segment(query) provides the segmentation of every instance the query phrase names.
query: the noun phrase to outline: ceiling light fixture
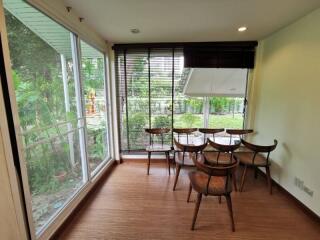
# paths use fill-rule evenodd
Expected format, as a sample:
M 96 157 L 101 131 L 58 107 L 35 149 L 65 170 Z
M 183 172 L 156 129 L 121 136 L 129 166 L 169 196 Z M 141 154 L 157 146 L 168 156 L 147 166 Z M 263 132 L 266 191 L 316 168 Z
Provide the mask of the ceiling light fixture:
M 243 32 L 247 30 L 247 27 L 246 26 L 242 26 L 238 28 L 238 30 L 239 32 Z
M 136 34 L 140 33 L 140 30 L 136 28 L 132 29 L 130 29 L 131 33 Z

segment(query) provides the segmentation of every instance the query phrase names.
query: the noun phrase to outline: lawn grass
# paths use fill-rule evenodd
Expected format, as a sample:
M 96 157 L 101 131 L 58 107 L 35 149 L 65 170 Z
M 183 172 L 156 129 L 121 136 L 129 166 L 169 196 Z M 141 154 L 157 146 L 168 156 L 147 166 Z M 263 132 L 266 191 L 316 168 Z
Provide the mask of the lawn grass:
M 220 115 L 215 115 L 211 114 L 209 118 L 209 122 L 208 127 L 211 128 L 242 128 L 243 124 L 243 118 L 242 114 L 236 114 L 233 116 L 232 114 Z M 174 127 L 179 128 L 189 128 L 191 127 L 200 128 L 204 126 L 203 121 L 203 114 L 193 114 L 194 116 L 192 124 L 186 122 L 183 116 L 183 114 L 178 114 L 174 116 Z
M 227 114 L 229 115 L 210 115 L 209 122 L 209 128 L 242 128 L 243 126 L 243 115 L 241 114 L 236 114 L 235 113 L 234 118 L 232 114 Z

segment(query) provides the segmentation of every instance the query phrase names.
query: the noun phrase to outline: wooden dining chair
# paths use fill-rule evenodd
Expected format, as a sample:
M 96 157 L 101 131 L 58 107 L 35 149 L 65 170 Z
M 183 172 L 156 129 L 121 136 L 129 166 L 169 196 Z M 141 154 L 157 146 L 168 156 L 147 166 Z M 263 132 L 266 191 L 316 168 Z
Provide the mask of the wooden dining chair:
M 236 144 L 232 145 L 227 145 L 219 144 L 215 142 L 208 139 L 208 145 L 212 147 L 214 149 L 216 149 L 216 151 L 207 151 L 203 153 L 204 157 L 204 161 L 205 160 L 207 164 L 214 164 L 214 165 L 222 163 L 222 164 L 226 164 L 232 162 L 233 156 L 235 151 L 240 148 L 241 143 Z M 232 178 L 235 191 L 237 191 L 236 175 L 235 172 L 232 174 Z M 219 198 L 219 202 L 221 202 L 221 198 Z
M 231 179 L 234 172 L 238 165 L 238 160 L 231 155 L 234 150 L 239 144 L 235 145 L 231 145 L 228 151 L 224 145 L 220 149 L 224 151 L 229 152 L 230 158 L 230 162 L 221 162 L 214 164 L 213 163 L 209 164 L 205 162 L 198 161 L 197 159 L 194 159 L 194 163 L 196 166 L 197 170 L 189 173 L 190 185 L 188 199 L 189 200 L 192 189 L 197 192 L 197 196 L 191 228 L 191 230 L 194 230 L 195 225 L 200 205 L 202 199 L 202 195 L 208 196 L 218 196 L 219 198 L 223 195 L 226 199 L 230 217 L 231 221 L 231 227 L 232 231 L 235 231 L 235 227 L 233 215 L 231 196 L 232 188 L 232 184 Z
M 239 137 L 239 141 L 244 138 L 244 136 L 248 134 L 253 133 L 253 129 L 226 129 L 226 133 L 229 134 L 230 138 L 229 144 L 233 143 L 232 142 L 233 137 L 237 136 Z
M 186 135 L 186 141 L 187 139 L 186 143 L 189 144 L 189 139 L 190 135 L 196 132 L 197 130 L 197 128 L 173 128 L 173 133 L 176 133 L 178 137 L 178 142 L 182 141 L 181 140 L 181 135 Z
M 278 142 L 275 139 L 273 145 L 266 146 L 256 145 L 248 142 L 242 139 L 241 140 L 242 144 L 247 148 L 251 150 L 251 152 L 239 152 L 234 154 L 234 156 L 238 159 L 240 163 L 244 165 L 244 170 L 241 179 L 240 192 L 242 192 L 244 187 L 245 179 L 248 167 L 254 167 L 256 172 L 258 168 L 259 167 L 265 167 L 266 171 L 267 181 L 270 194 L 272 194 L 272 187 L 270 171 L 270 167 L 271 163 L 269 160 L 270 153 L 276 148 Z
M 173 191 L 175 191 L 179 176 L 181 168 L 184 167 L 194 167 L 194 159 L 203 158 L 202 153 L 204 149 L 207 145 L 207 143 L 200 145 L 191 145 L 183 144 L 179 143 L 174 137 L 174 146 L 175 144 L 174 153 L 174 159 L 176 166 L 176 172 L 174 184 L 173 189 Z
M 215 134 L 222 132 L 224 132 L 225 129 L 223 128 L 217 128 L 219 129 L 213 128 L 200 128 L 197 130 L 203 134 L 203 142 L 205 143 L 207 141 L 207 137 L 210 136 L 212 136 L 213 141 L 215 141 Z
M 170 129 L 166 128 L 153 128 L 149 129 L 145 129 L 145 132 L 149 134 L 150 134 L 150 146 L 149 144 L 146 148 L 146 152 L 148 153 L 147 173 L 149 175 L 150 166 L 151 156 L 152 153 L 165 153 L 166 158 L 168 167 L 169 174 L 170 176 L 170 161 L 169 154 L 171 150 L 171 146 L 164 144 L 164 134 L 168 134 L 170 131 Z M 161 140 L 161 143 L 159 144 L 154 142 L 154 137 L 156 136 L 160 136 Z

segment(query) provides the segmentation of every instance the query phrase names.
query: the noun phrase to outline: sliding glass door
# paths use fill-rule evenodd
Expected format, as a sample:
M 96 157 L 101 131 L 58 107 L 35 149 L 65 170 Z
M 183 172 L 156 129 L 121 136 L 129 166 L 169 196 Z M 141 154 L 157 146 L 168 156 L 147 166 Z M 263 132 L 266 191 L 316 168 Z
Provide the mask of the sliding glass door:
M 53 20 L 21 0 L 4 0 L 6 26 L 7 28 L 15 98 L 12 102 L 15 103 L 14 114 L 18 116 L 16 120 L 16 129 L 24 179 L 23 183 L 27 201 L 28 216 L 34 237 L 40 236 L 54 219 L 61 213 L 71 200 L 87 183 L 110 158 L 109 141 L 108 114 L 106 100 L 105 73 L 105 65 L 104 54 L 78 39 L 74 34 L 55 22 Z

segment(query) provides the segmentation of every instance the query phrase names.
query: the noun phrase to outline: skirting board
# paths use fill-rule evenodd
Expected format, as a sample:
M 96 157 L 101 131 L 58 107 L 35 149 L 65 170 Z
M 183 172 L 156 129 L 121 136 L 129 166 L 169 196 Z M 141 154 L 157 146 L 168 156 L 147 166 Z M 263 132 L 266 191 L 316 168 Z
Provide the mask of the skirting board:
M 272 179 L 272 185 L 276 186 L 279 190 L 281 190 L 284 194 L 288 196 L 289 200 L 290 199 L 300 208 L 308 215 L 314 219 L 318 222 L 320 223 L 320 216 L 319 216 L 305 205 L 299 200 L 294 196 L 278 183 Z M 259 174 L 265 178 L 266 178 L 266 174 L 260 169 L 258 167 L 258 170 Z

